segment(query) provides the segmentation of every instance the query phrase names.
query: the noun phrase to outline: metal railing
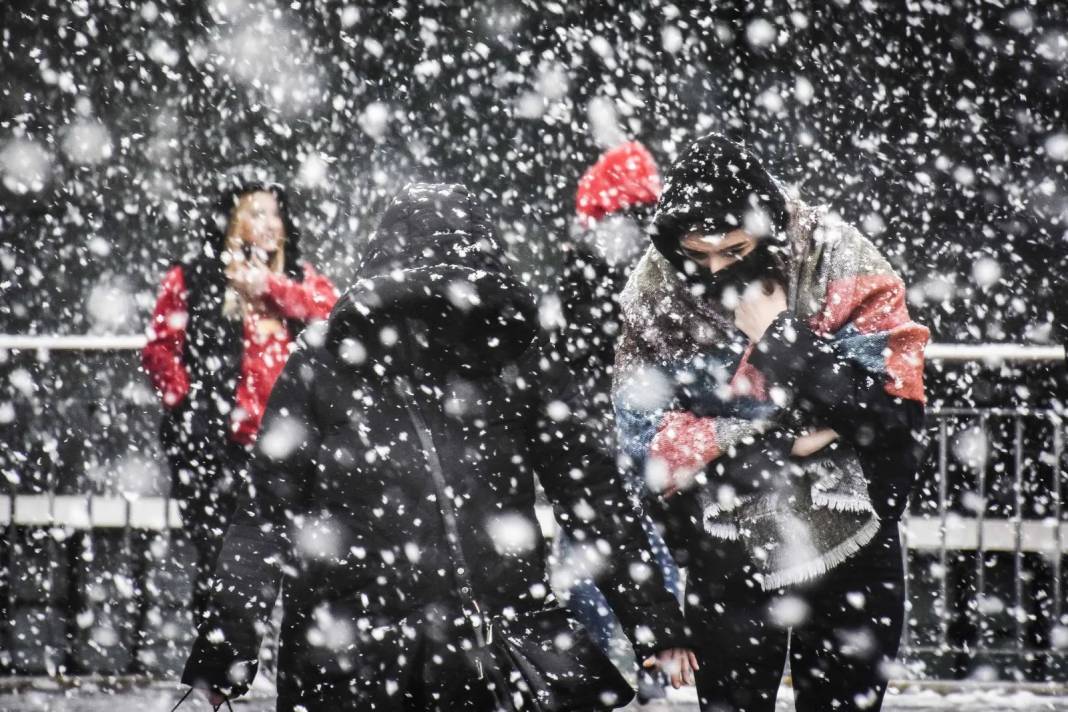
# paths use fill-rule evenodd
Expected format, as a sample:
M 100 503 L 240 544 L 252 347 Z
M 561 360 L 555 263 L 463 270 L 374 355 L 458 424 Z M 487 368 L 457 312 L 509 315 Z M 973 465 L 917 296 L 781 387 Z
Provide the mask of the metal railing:
M 1040 345 L 1025 345 L 1006 343 L 974 344 L 955 344 L 931 343 L 925 353 L 927 360 L 952 361 L 1064 361 L 1066 357 L 1066 347 L 1058 344 Z M 145 335 L 22 335 L 0 334 L 0 350 L 48 351 L 53 350 L 119 350 L 142 349 L 146 342 Z
M 969 656 L 975 658 L 1011 655 L 1029 664 L 1064 672 L 1068 650 L 1061 641 L 1068 629 L 1064 614 L 1063 581 L 1068 525 L 1063 510 L 1065 424 L 1063 414 L 1052 410 L 985 408 L 941 408 L 928 411 L 929 423 L 935 434 L 933 453 L 936 501 L 927 503 L 934 514 L 917 513 L 917 494 L 902 527 L 907 556 L 922 561 L 933 556 L 935 589 L 932 610 L 937 621 L 937 634 L 918 644 L 913 626 L 906 626 L 902 653 L 906 658 L 924 654 Z M 991 592 L 991 574 L 1003 574 L 1003 558 L 1011 557 L 1011 580 L 1007 585 L 1002 575 L 997 595 Z M 992 618 L 1003 617 L 1001 634 L 1010 627 L 1011 642 L 994 642 Z M 952 452 L 951 434 L 974 441 L 970 447 L 980 452 Z M 923 568 L 913 565 L 906 580 L 906 597 L 914 603 L 916 575 Z M 951 605 L 953 600 L 967 600 L 967 611 Z M 1028 440 L 1039 456 L 1025 457 Z M 1011 605 L 1005 605 L 1001 597 L 1008 593 Z M 1004 516 L 991 516 L 991 509 L 1000 510 Z
M 1064 562 L 1068 525 L 1064 510 L 1064 414 L 1051 410 L 980 408 L 940 408 L 927 411 L 932 441 L 925 478 L 902 527 L 907 568 L 906 593 L 912 609 L 903 637 L 902 654 L 906 660 L 960 658 L 948 668 L 931 663 L 926 670 L 942 677 L 965 675 L 990 656 L 1011 661 L 1001 670 L 1039 665 L 1038 672 L 1021 673 L 1032 679 L 1049 679 L 1052 669 L 1064 678 L 1068 625 L 1064 608 Z M 154 567 L 163 565 L 167 558 L 143 553 L 154 548 L 165 550 L 182 539 L 178 503 L 164 496 L 61 493 L 51 490 L 26 493 L 9 484 L 8 494 L 0 496 L 0 524 L 8 533 L 6 544 L 0 543 L 6 566 L 0 577 L 0 602 L 6 602 L 8 620 L 17 601 L 16 584 L 24 569 L 16 541 L 38 536 L 45 538 L 51 559 L 69 561 L 68 588 L 76 588 L 74 569 L 92 552 L 95 542 L 116 539 L 126 566 L 127 587 L 135 592 L 149 589 Z M 928 360 L 946 362 L 1065 362 L 1064 346 L 976 345 L 931 344 L 927 351 Z M 45 337 L 0 335 L 0 352 L 36 352 L 39 359 L 54 351 L 126 351 L 142 348 L 144 336 Z M 0 670 L 26 671 L 10 652 L 13 648 L 6 639 L 0 651 Z M 83 669 L 70 651 L 54 651 L 54 656 L 69 672 Z M 137 601 L 130 628 L 152 621 L 144 600 Z M 54 567 L 37 578 L 50 588 L 63 587 Z M 76 638 L 84 621 L 67 619 L 65 640 Z M 552 512 L 538 512 L 546 530 L 552 530 Z M 9 638 L 16 634 L 5 619 L 1 633 Z M 65 602 L 77 619 L 82 605 Z M 52 597 L 42 610 L 59 613 Z M 131 654 L 126 668 L 144 667 Z M 181 639 L 169 646 L 181 648 Z

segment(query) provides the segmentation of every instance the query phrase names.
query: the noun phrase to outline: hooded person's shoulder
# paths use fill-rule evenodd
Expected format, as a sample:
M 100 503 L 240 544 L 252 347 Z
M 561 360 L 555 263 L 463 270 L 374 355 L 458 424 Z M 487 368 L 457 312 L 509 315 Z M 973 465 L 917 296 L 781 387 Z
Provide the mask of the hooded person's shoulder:
M 801 205 L 802 216 L 800 235 L 795 236 L 811 242 L 819 250 L 809 250 L 819 254 L 821 259 L 828 267 L 841 269 L 848 265 L 850 270 L 859 273 L 896 273 L 879 246 L 859 229 L 826 206 Z
M 671 266 L 654 246 L 649 246 L 631 272 L 624 287 L 618 297 L 619 306 L 625 321 L 633 316 L 637 310 L 648 308 L 649 301 L 659 294 L 669 291 L 668 280 L 676 280 Z

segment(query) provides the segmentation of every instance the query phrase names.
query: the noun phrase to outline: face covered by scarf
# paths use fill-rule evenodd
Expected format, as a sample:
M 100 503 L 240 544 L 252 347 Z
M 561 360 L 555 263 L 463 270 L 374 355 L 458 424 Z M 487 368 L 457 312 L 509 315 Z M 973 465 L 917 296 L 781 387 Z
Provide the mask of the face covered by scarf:
M 788 270 L 782 244 L 773 236 L 755 237 L 755 247 L 747 254 L 736 262 L 715 272 L 708 268 L 700 265 L 682 251 L 680 242 L 671 249 L 661 252 L 691 286 L 694 294 L 707 302 L 716 311 L 731 311 L 737 304 L 738 300 L 751 284 L 761 281 L 765 294 L 770 294 L 773 285 L 778 284 L 785 288 L 788 282 Z
M 670 169 L 653 218 L 650 237 L 655 248 L 684 278 L 694 293 L 724 316 L 734 305 L 723 308 L 723 301 L 731 292 L 739 297 L 754 280 L 762 279 L 787 285 L 786 235 L 789 219 L 784 190 L 751 152 L 741 145 L 716 134 L 710 134 L 694 142 L 683 151 Z M 734 233 L 743 230 L 757 239 L 756 248 L 736 263 L 715 273 L 690 261 L 680 247 L 683 240 L 690 233 L 708 237 Z

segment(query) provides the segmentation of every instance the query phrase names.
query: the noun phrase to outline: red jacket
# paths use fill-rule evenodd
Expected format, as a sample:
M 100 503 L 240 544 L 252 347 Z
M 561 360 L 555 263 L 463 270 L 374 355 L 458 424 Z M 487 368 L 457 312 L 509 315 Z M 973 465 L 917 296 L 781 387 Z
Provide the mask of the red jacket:
M 152 318 L 148 342 L 142 352 L 142 363 L 167 407 L 172 409 L 182 403 L 189 389 L 189 377 L 183 359 L 186 331 L 187 311 L 185 282 L 182 266 L 176 266 L 165 275 Z M 235 396 L 235 407 L 231 414 L 231 436 L 234 441 L 247 445 L 255 441 L 268 396 L 291 351 L 292 337 L 284 326 L 273 334 L 264 335 L 258 332 L 259 317 L 251 316 L 245 319 L 242 361 Z M 268 276 L 265 301 L 278 317 L 306 321 L 326 318 L 339 296 L 329 279 L 305 263 L 303 282 L 298 282 L 278 273 Z

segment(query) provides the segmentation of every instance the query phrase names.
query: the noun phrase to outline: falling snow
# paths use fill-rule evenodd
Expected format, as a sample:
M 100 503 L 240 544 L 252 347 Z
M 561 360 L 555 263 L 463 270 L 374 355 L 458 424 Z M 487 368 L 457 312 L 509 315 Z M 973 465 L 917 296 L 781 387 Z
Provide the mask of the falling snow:
M 886 677 L 1019 684 L 1068 680 L 1068 611 L 1064 610 L 1066 458 L 1064 448 L 1068 375 L 1061 348 L 1068 338 L 1068 11 L 1053 2 L 921 2 L 571 3 L 494 0 L 470 3 L 395 2 L 386 9 L 334 0 L 130 0 L 13 0 L 0 7 L 0 338 L 78 336 L 107 341 L 81 350 L 0 343 L 0 525 L 0 709 L 110 709 L 112 691 L 85 689 L 66 700 L 46 686 L 9 696 L 6 677 L 141 673 L 173 682 L 182 669 L 195 633 L 190 606 L 194 552 L 183 536 L 170 466 L 159 441 L 162 403 L 136 361 L 140 338 L 155 328 L 186 329 L 188 313 L 149 325 L 163 274 L 196 251 L 222 177 L 255 166 L 288 188 L 306 259 L 344 292 L 352 285 L 379 216 L 402 187 L 414 180 L 464 184 L 487 211 L 519 279 L 537 295 L 536 325 L 546 334 L 564 334 L 572 317 L 561 279 L 576 248 L 591 251 L 613 267 L 632 265 L 647 245 L 646 226 L 615 215 L 588 226 L 574 217 L 578 179 L 605 149 L 640 139 L 659 163 L 662 175 L 692 140 L 711 131 L 729 135 L 755 151 L 789 192 L 823 204 L 871 238 L 906 282 L 906 306 L 939 345 L 1013 344 L 1045 349 L 1043 358 L 1006 359 L 990 348 L 963 362 L 929 357 L 926 369 L 928 451 L 904 526 L 910 587 L 903 652 Z M 319 513 L 288 527 L 303 566 L 328 566 L 342 560 L 395 569 L 427 560 L 427 549 L 413 540 L 371 549 L 344 523 Z M 892 695 L 885 709 L 1068 709 L 1068 703 L 1021 688 L 941 696 L 929 690 Z M 521 557 L 541 547 L 543 523 L 503 508 L 480 524 L 501 557 Z M 610 568 L 612 552 L 601 540 L 576 542 L 552 567 L 551 588 L 562 593 Z M 358 415 L 341 415 L 358 440 L 332 453 L 336 463 L 365 474 L 392 461 L 411 442 L 371 442 Z M 652 412 L 671 403 L 676 383 L 651 367 L 629 381 L 615 405 Z M 266 424 L 256 446 L 280 466 L 301 451 L 309 425 L 285 414 Z M 308 644 L 339 657 L 364 635 L 326 606 L 316 609 Z M 404 341 L 397 328 L 386 326 L 341 340 L 337 356 L 355 369 Z M 482 420 L 479 387 L 457 380 L 445 401 L 446 415 L 481 432 L 508 425 Z M 619 337 L 618 305 L 609 297 L 588 340 L 547 357 L 543 370 L 587 359 L 590 342 Z M 589 417 L 585 405 L 551 397 L 541 408 L 545 440 Z M 803 626 L 813 613 L 803 597 L 784 595 L 766 610 L 766 621 L 780 629 Z M 445 298 L 461 314 L 484 306 L 474 281 L 450 281 Z M 844 631 L 840 644 L 860 658 L 876 645 L 865 632 Z M 170 689 L 127 692 L 129 708 L 151 709 Z M 562 514 L 565 521 L 590 522 L 600 503 L 582 500 Z M 653 490 L 666 488 L 670 474 L 656 461 L 642 473 Z M 736 506 L 739 493 L 724 485 L 708 495 L 723 510 Z M 753 211 L 743 221 L 753 235 L 769 233 L 769 215 Z M 396 504 L 387 490 L 381 501 L 362 503 L 375 521 Z M 302 349 L 326 344 L 325 325 L 305 329 Z M 640 584 L 654 575 L 652 563 L 631 563 L 627 577 Z M 846 597 L 858 612 L 872 605 L 862 591 Z M 516 453 L 515 471 L 529 477 L 530 464 Z M 530 597 L 546 599 L 545 584 L 533 582 Z M 268 642 L 264 668 L 275 669 Z

